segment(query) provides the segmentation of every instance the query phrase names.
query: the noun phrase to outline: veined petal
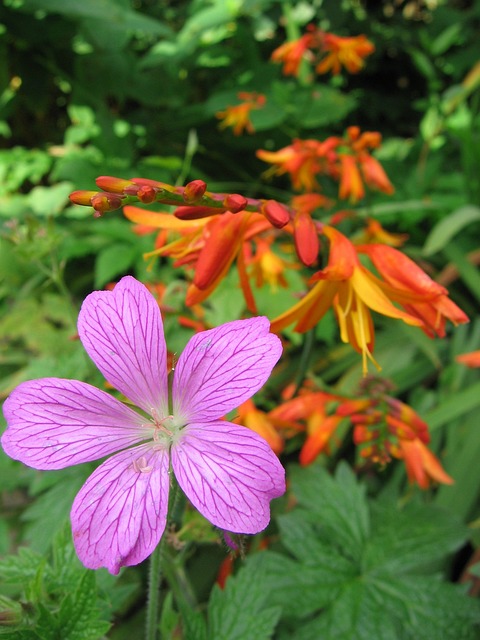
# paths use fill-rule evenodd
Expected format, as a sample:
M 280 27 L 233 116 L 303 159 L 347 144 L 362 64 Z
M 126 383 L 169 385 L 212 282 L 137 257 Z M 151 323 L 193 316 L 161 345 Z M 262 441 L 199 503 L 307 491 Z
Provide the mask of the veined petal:
M 169 464 L 168 451 L 146 444 L 114 455 L 102 464 L 88 479 L 76 497 L 71 512 L 73 538 L 78 557 L 87 568 L 94 569 L 105 567 L 113 574 L 117 574 L 122 566 L 132 566 L 140 563 L 154 551 L 165 529 L 168 506 L 169 480 L 168 471 Z
M 173 400 L 173 412 L 176 418 L 182 419 L 186 422 L 201 420 L 208 421 L 218 419 L 249 398 L 264 385 L 282 352 L 281 343 L 277 336 L 269 332 L 270 325 L 267 317 L 258 317 L 230 322 L 213 329 L 198 333 L 191 338 L 180 357 L 175 369 L 172 394 Z
M 37 469 L 59 469 L 79 463 L 98 459 L 149 438 L 151 430 L 145 426 L 145 418 L 103 391 L 83 382 L 54 378 L 46 378 L 21 383 L 4 402 L 4 414 L 9 427 L 2 437 L 2 447 L 9 456 Z
M 96 291 L 87 296 L 80 311 L 78 323 L 79 336 L 88 354 L 108 381 L 112 385 L 138 406 L 150 414 L 154 411 L 163 416 L 168 416 L 167 362 L 162 320 L 158 304 L 145 286 L 132 277 L 128 276 L 121 279 L 113 291 Z
M 285 472 L 278 459 L 264 439 L 248 429 L 223 420 L 204 424 L 192 423 L 183 430 L 181 439 L 173 446 L 171 452 L 173 470 L 181 488 L 197 510 L 216 526 L 235 533 L 253 534 L 262 530 L 268 525 L 270 518 L 269 504 L 271 500 L 283 494 L 285 490 Z

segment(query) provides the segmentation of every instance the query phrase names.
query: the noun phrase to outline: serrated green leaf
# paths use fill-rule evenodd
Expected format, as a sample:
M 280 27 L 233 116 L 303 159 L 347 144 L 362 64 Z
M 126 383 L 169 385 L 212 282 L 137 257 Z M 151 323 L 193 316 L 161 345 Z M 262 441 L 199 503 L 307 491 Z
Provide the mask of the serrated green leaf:
M 345 550 L 345 555 L 355 560 L 359 560 L 365 542 L 368 538 L 370 531 L 369 513 L 365 495 L 365 488 L 357 482 L 353 473 L 346 464 L 339 464 L 335 478 L 331 477 L 325 469 L 318 464 L 315 464 L 303 469 L 293 467 L 291 471 L 291 482 L 292 490 L 301 505 L 308 508 L 318 519 L 318 524 L 330 534 L 332 540 L 336 540 L 337 544 Z
M 265 587 L 266 574 L 253 564 L 246 564 L 237 575 L 229 578 L 224 589 L 215 586 L 209 601 L 208 614 L 208 632 L 207 636 L 209 640 L 269 640 L 281 614 L 281 607 L 267 605 L 268 591 Z
M 435 225 L 427 237 L 423 250 L 424 256 L 431 256 L 445 247 L 456 234 L 473 222 L 480 220 L 480 208 L 473 205 L 466 205 L 456 210 L 443 218 Z
M 61 630 L 63 640 L 97 640 L 110 629 L 110 623 L 104 621 L 98 620 L 98 612 L 96 609 L 96 603 L 97 591 L 94 571 L 85 571 L 75 591 L 72 595 L 68 595 L 62 602 L 58 615 L 56 618 L 59 630 Z
M 372 534 L 367 544 L 363 558 L 363 566 L 369 572 L 378 570 L 398 575 L 413 571 L 418 574 L 440 561 L 447 555 L 457 550 L 467 540 L 467 529 L 452 513 L 431 505 L 419 505 L 409 504 L 402 510 L 389 505 L 376 504 L 372 509 Z
M 276 552 L 269 552 L 258 554 L 249 559 L 250 563 L 262 569 L 265 573 L 264 589 L 269 593 L 269 604 L 281 606 L 285 615 L 301 619 L 327 606 L 337 599 L 347 583 L 358 576 L 358 569 L 352 564 L 342 558 L 334 549 L 324 546 L 324 562 L 310 565 L 300 563 Z M 316 544 L 314 539 L 310 544 Z M 327 557 L 330 552 L 332 557 Z
M 397 633 L 398 629 L 396 622 L 392 617 L 387 617 L 382 607 L 376 605 L 370 585 L 364 583 L 362 578 L 345 585 L 340 597 L 333 602 L 332 606 L 323 613 L 305 624 L 299 626 L 295 633 L 295 640 L 343 640 L 347 638 L 359 640 L 402 640 L 401 636 Z
M 6 556 L 0 560 L 0 577 L 5 583 L 23 584 L 28 581 L 34 580 L 40 567 L 47 567 L 47 571 L 50 571 L 44 556 L 27 547 L 19 547 L 18 551 L 16 555 L 10 555 Z

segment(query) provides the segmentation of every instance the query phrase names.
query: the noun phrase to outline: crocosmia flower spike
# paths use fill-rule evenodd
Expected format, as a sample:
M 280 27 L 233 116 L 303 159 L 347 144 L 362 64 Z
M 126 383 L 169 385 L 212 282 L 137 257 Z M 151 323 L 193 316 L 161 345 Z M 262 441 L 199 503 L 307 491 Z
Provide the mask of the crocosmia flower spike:
M 270 519 L 269 502 L 285 491 L 284 470 L 265 440 L 248 429 L 220 418 L 251 397 L 267 380 L 282 351 L 279 339 L 269 332 L 269 323 L 265 316 L 235 321 L 197 334 L 190 339 L 175 368 L 171 395 L 169 399 L 167 372 L 167 353 L 159 307 L 147 288 L 131 277 L 125 277 L 110 291 L 93 292 L 85 299 L 79 315 L 78 332 L 84 347 L 107 381 L 141 410 L 135 411 L 109 394 L 81 381 L 47 378 L 24 382 L 16 388 L 5 402 L 4 411 L 8 426 L 1 443 L 7 455 L 37 469 L 52 470 L 102 458 L 111 454 L 87 480 L 74 501 L 71 513 L 73 537 L 78 556 L 86 567 L 96 569 L 103 566 L 115 575 L 121 567 L 138 564 L 151 554 L 159 542 L 166 525 L 171 468 L 180 486 L 193 505 L 215 526 L 234 533 L 252 534 L 264 530 Z

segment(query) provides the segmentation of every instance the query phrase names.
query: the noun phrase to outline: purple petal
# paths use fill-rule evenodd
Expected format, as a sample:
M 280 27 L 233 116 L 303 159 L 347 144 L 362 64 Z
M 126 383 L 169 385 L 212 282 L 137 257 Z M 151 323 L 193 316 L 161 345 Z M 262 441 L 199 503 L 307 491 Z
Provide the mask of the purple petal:
M 150 414 L 155 413 L 162 417 L 168 416 L 166 348 L 160 311 L 157 303 L 146 287 L 132 277 L 127 276 L 121 279 L 112 292 L 108 291 L 97 291 L 88 295 L 83 304 L 79 315 L 78 328 L 80 338 L 87 352 L 108 382 L 121 392 L 134 403 Z
M 77 463 L 95 460 L 152 437 L 153 426 L 149 421 L 108 394 L 88 384 L 78 381 L 55 378 L 46 378 L 21 383 L 4 402 L 4 413 L 8 427 L 1 440 L 4 451 L 11 457 L 37 469 L 60 469 Z
M 190 424 L 182 430 L 182 437 L 171 449 L 173 470 L 181 488 L 199 512 L 215 525 L 230 532 L 251 534 L 261 531 L 268 525 L 270 518 L 269 502 L 285 492 L 285 472 L 278 459 L 264 439 L 248 429 L 225 421 L 217 421 L 209 424 Z
M 200 332 L 191 338 L 176 365 L 173 384 L 173 412 L 176 417 L 184 419 L 185 423 L 192 421 L 208 421 L 220 418 L 249 398 L 265 384 L 282 351 L 281 341 L 273 334 L 269 333 L 269 320 L 263 316 L 244 320 L 234 321 L 204 332 Z
M 105 567 L 113 574 L 117 574 L 122 566 L 131 566 L 140 563 L 154 551 L 165 529 L 168 507 L 169 477 L 168 473 L 169 465 L 168 451 L 152 445 L 146 444 L 115 455 L 103 463 L 88 479 L 76 497 L 71 512 L 73 538 L 78 557 L 87 568 L 94 569 Z

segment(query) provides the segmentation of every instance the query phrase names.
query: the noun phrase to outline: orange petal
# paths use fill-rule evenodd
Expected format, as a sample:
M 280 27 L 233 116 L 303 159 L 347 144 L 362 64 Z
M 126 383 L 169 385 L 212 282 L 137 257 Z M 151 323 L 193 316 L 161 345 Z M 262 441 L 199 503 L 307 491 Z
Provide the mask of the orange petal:
M 375 267 L 384 279 L 392 286 L 426 296 L 431 297 L 449 293 L 445 288 L 433 280 L 413 261 L 400 251 L 390 246 L 382 244 L 371 244 L 362 246 L 357 248 L 358 252 L 366 253 L 372 261 Z
M 193 283 L 200 289 L 205 289 L 223 277 L 235 258 L 243 238 L 242 228 L 244 220 L 242 214 L 234 214 L 226 213 L 214 219 L 208 229 L 208 236 L 198 258 Z
M 299 459 L 300 464 L 304 466 L 312 463 L 324 449 L 338 426 L 342 418 L 336 415 L 325 417 L 319 415 L 317 428 L 308 436 L 300 452 Z
M 200 228 L 206 225 L 212 218 L 207 218 L 185 221 L 179 219 L 171 214 L 163 212 L 152 212 L 133 206 L 128 205 L 123 208 L 124 214 L 130 221 L 156 228 L 168 229 L 181 232 Z
M 309 282 L 314 282 L 318 280 L 345 280 L 351 277 L 355 267 L 359 265 L 359 261 L 354 246 L 346 236 L 333 227 L 326 225 L 322 228 L 322 233 L 328 237 L 330 241 L 330 247 L 328 263 L 326 268 L 314 274 Z
M 479 350 L 468 353 L 456 356 L 455 360 L 460 363 L 469 367 L 473 368 L 480 367 L 480 350 Z

